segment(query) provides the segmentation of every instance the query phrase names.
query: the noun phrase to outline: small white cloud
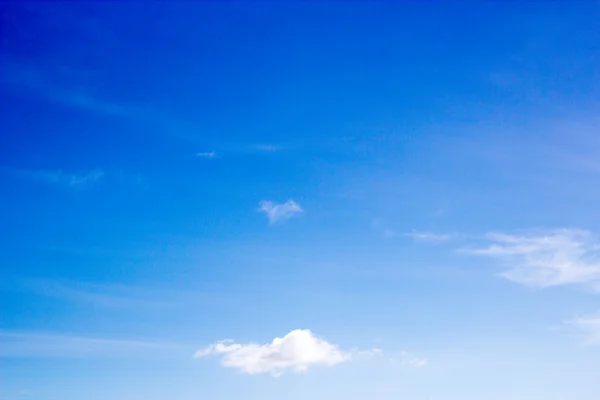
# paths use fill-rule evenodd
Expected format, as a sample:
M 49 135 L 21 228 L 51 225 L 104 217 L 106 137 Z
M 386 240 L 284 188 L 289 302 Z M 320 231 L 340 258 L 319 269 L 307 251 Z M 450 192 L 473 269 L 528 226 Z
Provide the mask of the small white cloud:
M 213 151 L 207 152 L 200 152 L 196 154 L 196 156 L 204 158 L 213 158 L 217 155 L 216 154 L 214 150 Z
M 399 357 L 390 359 L 391 364 L 398 364 L 402 366 L 407 366 L 417 368 L 422 368 L 426 366 L 428 362 L 427 358 L 417 357 L 411 354 L 405 350 L 402 350 Z
M 304 211 L 297 203 L 292 200 L 287 201 L 287 202 L 280 204 L 270 201 L 261 201 L 259 211 L 264 213 L 267 217 L 271 225 L 287 220 L 296 215 Z
M 275 337 L 271 343 L 263 344 L 238 344 L 231 341 L 223 341 L 199 350 L 195 353 L 194 357 L 199 358 L 211 355 L 222 355 L 222 366 L 236 368 L 247 374 L 256 374 L 269 373 L 275 376 L 279 376 L 288 370 L 294 372 L 306 372 L 309 367 L 318 365 L 331 366 L 350 360 L 353 352 L 346 352 L 341 350 L 336 346 L 314 336 L 310 330 L 293 330 L 281 338 Z
M 422 232 L 414 231 L 405 235 L 408 236 L 418 241 L 431 242 L 437 243 L 446 241 L 451 240 L 453 236 L 449 234 L 443 234 L 428 232 Z
M 584 333 L 586 337 L 584 342 L 588 345 L 600 345 L 600 314 L 591 316 L 579 317 L 571 321 L 568 321 L 568 323 L 574 326 Z
M 489 246 L 480 248 L 462 249 L 462 253 L 490 257 L 496 259 L 509 268 L 500 275 L 508 279 L 521 284 L 538 287 L 546 287 L 573 284 L 584 284 L 597 288 L 600 283 L 600 262 L 598 258 L 600 249 L 600 243 L 592 233 L 584 230 L 562 229 L 527 235 L 515 235 L 503 233 L 491 233 L 486 236 Z

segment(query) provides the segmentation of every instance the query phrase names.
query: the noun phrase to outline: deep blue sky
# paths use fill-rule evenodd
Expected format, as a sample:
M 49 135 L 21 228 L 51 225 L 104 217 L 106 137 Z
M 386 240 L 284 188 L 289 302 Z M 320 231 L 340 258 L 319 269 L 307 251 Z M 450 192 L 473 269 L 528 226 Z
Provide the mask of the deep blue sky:
M 598 237 L 600 190 L 600 8 L 597 2 L 463 2 L 459 4 L 384 2 L 197 2 L 14 2 L 0 4 L 0 370 L 3 378 L 0 399 L 366 399 L 536 399 L 597 399 L 600 338 Z M 205 347 L 226 338 L 242 346 L 224 349 Z M 288 334 L 282 348 L 273 339 Z

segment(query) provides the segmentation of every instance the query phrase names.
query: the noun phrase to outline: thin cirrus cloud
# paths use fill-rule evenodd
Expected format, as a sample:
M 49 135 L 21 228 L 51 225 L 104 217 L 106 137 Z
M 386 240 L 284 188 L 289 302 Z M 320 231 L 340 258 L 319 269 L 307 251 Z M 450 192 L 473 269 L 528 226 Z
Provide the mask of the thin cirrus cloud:
M 77 83 L 65 78 L 59 79 L 60 83 L 50 77 L 57 75 L 57 68 L 46 66 L 46 68 L 36 68 L 16 62 L 5 62 L 4 75 L 0 77 L 3 83 L 9 84 L 17 89 L 59 105 L 73 109 L 106 117 L 119 118 L 130 122 L 139 123 L 153 127 L 155 131 L 189 142 L 195 142 L 194 135 L 187 134 L 190 130 L 188 124 L 174 119 L 157 110 L 136 104 L 131 104 L 105 98 L 97 93 L 91 88 Z
M 3 82 L 28 91 L 46 99 L 54 103 L 69 107 L 88 111 L 103 115 L 114 116 L 128 116 L 137 114 L 138 110 L 133 107 L 100 99 L 88 92 L 80 89 L 67 88 L 61 85 L 54 84 L 48 76 L 53 74 L 46 71 L 26 65 L 21 65 L 15 62 L 9 62 L 5 64 L 5 73 L 3 77 Z
M 396 231 L 391 228 L 385 224 L 383 220 L 379 218 L 376 218 L 371 221 L 371 228 L 382 235 L 382 237 L 388 239 L 392 238 L 396 236 Z
M 143 357 L 150 355 L 157 355 L 162 351 L 164 355 L 170 355 L 179 350 L 186 351 L 179 345 L 169 343 L 139 340 L 126 340 L 110 338 L 106 338 L 26 332 L 0 331 L 0 357 L 5 358 L 98 358 L 129 357 L 137 355 Z
M 249 145 L 249 149 L 261 152 L 275 152 L 283 150 L 284 148 L 283 146 L 274 144 L 255 144 L 250 146 Z
M 575 284 L 586 285 L 594 289 L 600 289 L 600 242 L 594 234 L 586 230 L 568 229 L 562 229 L 521 235 L 502 233 L 489 233 L 484 237 L 488 243 L 485 247 L 460 249 L 461 253 L 492 258 L 508 268 L 500 275 L 519 284 L 541 288 L 564 285 Z
M 575 318 L 567 323 L 575 327 L 582 332 L 585 336 L 585 344 L 590 345 L 596 346 L 600 346 L 600 314 L 594 315 Z
M 438 243 L 447 241 L 453 238 L 453 235 L 449 234 L 436 233 L 430 232 L 424 232 L 412 231 L 414 232 L 406 233 L 405 235 L 417 241 L 430 242 Z
M 405 350 L 401 350 L 399 357 L 394 357 L 389 360 L 393 364 L 398 364 L 402 366 L 405 366 L 417 368 L 421 368 L 425 367 L 428 363 L 427 359 L 422 357 L 418 357 L 412 354 Z
M 91 186 L 97 183 L 103 179 L 105 175 L 104 171 L 100 169 L 96 169 L 83 173 L 70 173 L 59 170 L 34 170 L 26 169 L 4 168 L 5 171 L 10 175 L 37 183 L 76 188 L 82 188 Z
M 290 332 L 281 338 L 277 337 L 267 344 L 239 344 L 228 340 L 219 342 L 199 350 L 194 355 L 195 359 L 217 354 L 222 357 L 221 362 L 224 367 L 235 368 L 247 374 L 262 374 L 267 373 L 277 377 L 288 371 L 299 373 L 305 372 L 312 366 L 333 366 L 350 360 L 355 355 L 371 355 L 379 353 L 378 348 L 368 352 L 346 351 L 340 350 L 339 347 L 313 335 L 312 331 L 299 329 Z
M 19 289 L 50 298 L 71 302 L 81 306 L 85 306 L 120 309 L 151 309 L 156 310 L 172 308 L 195 300 L 198 296 L 188 292 L 164 290 L 160 288 L 149 288 L 121 285 L 102 284 L 74 281 L 21 278 L 18 283 L 10 282 L 12 289 Z
M 267 217 L 270 225 L 274 225 L 285 221 L 299 214 L 304 212 L 304 211 L 299 204 L 292 200 L 288 200 L 287 202 L 279 204 L 272 201 L 263 200 L 259 204 L 259 211 L 265 214 Z

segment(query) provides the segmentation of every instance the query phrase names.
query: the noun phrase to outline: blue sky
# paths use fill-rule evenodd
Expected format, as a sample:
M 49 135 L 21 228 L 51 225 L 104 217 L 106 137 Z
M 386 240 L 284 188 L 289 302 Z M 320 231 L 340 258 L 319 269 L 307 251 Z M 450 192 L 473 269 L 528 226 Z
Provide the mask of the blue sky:
M 597 372 L 600 367 L 600 185 L 600 8 L 597 2 L 419 4 L 395 2 L 269 3 L 43 3 L 7 2 L 0 5 L 0 124 L 0 297 L 0 399 L 317 399 L 597 399 L 600 388 Z

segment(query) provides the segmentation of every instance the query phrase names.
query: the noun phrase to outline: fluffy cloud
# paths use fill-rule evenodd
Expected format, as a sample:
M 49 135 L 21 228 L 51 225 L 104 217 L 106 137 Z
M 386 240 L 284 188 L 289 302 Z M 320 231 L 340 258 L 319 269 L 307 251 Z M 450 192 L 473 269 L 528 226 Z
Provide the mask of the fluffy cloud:
M 547 287 L 570 284 L 586 284 L 596 288 L 600 287 L 600 263 L 598 259 L 600 244 L 592 233 L 584 230 L 562 229 L 543 233 L 524 235 L 516 235 L 501 233 L 490 233 L 485 237 L 489 243 L 486 247 L 471 249 L 463 249 L 462 251 L 469 254 L 490 257 L 498 260 L 509 268 L 501 275 L 508 279 L 521 284 L 539 287 Z
M 297 203 L 292 200 L 287 201 L 287 202 L 280 204 L 270 201 L 261 201 L 259 211 L 264 213 L 267 217 L 270 224 L 275 224 L 289 219 L 295 215 L 303 212 L 303 210 Z
M 346 352 L 341 350 L 336 346 L 314 336 L 310 330 L 293 330 L 281 338 L 277 337 L 270 343 L 264 344 L 238 344 L 231 341 L 223 341 L 199 350 L 193 356 L 197 358 L 213 355 L 222 355 L 222 365 L 226 367 L 237 368 L 248 374 L 254 374 L 269 373 L 275 376 L 279 376 L 288 370 L 295 372 L 305 372 L 310 366 L 319 365 L 332 366 L 349 360 L 352 356 L 352 352 Z

